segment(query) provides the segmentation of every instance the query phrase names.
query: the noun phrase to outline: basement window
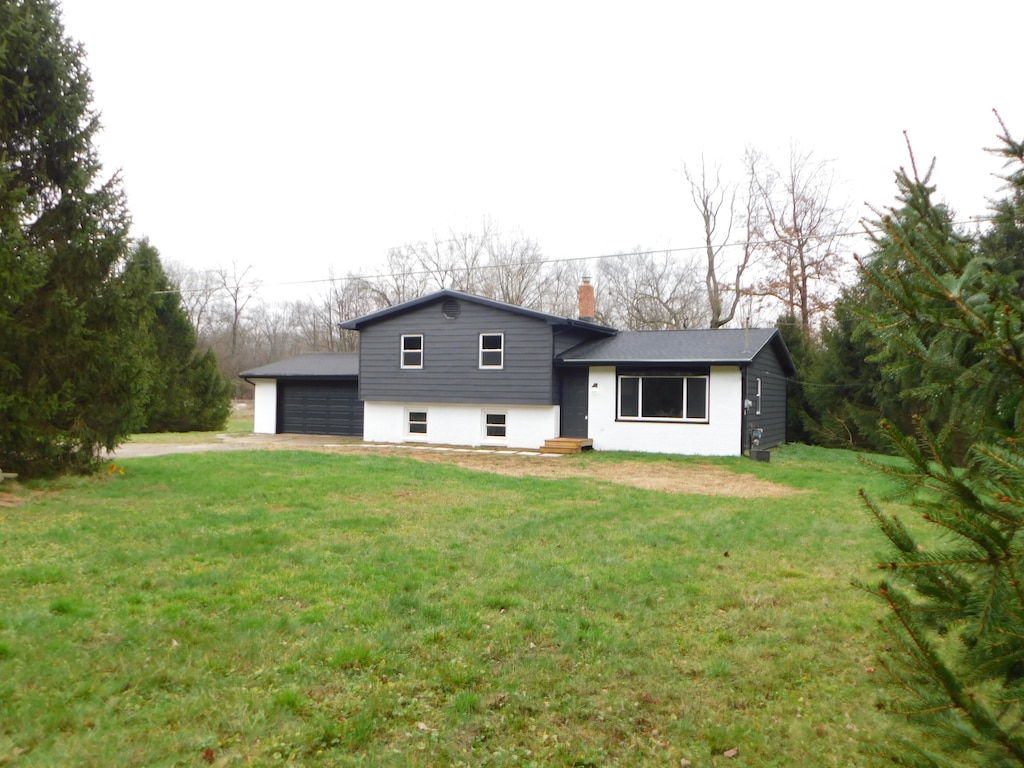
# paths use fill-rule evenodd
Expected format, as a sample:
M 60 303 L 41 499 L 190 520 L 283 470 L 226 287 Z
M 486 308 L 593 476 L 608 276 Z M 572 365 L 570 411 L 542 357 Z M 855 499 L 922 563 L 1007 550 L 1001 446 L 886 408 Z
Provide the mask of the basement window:
M 709 376 L 624 375 L 619 377 L 618 418 L 622 420 L 695 422 L 706 423 L 708 419 Z
M 507 413 L 485 413 L 484 421 L 485 437 L 493 439 L 504 439 L 507 435 Z
M 407 434 L 416 437 L 425 437 L 427 433 L 427 411 L 407 411 Z

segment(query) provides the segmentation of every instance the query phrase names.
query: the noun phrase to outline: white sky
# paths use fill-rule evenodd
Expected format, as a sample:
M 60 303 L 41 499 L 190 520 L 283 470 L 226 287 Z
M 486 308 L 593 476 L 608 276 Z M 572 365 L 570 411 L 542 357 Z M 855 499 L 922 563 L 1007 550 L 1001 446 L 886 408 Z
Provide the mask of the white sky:
M 457 230 L 477 230 L 486 216 L 503 232 L 518 230 L 537 241 L 548 258 L 578 258 L 634 249 L 697 246 L 700 232 L 681 167 L 706 158 L 733 171 L 747 145 L 784 157 L 792 141 L 830 160 L 858 217 L 894 199 L 893 170 L 908 161 L 902 131 L 909 131 L 920 167 L 937 157 L 936 183 L 962 218 L 985 213 L 986 198 L 996 195 L 998 163 L 981 150 L 996 144 L 995 107 L 1015 135 L 1024 134 L 1024 101 L 1019 90 L 1019 0 L 931 1 L 646 3 L 553 2 L 266 2 L 262 0 L 62 0 L 66 34 L 84 44 L 103 127 L 98 146 L 107 172 L 121 169 L 137 236 L 148 236 L 164 258 L 196 269 L 251 264 L 266 299 L 311 297 L 321 286 L 283 284 L 352 272 L 377 272 L 388 248 Z

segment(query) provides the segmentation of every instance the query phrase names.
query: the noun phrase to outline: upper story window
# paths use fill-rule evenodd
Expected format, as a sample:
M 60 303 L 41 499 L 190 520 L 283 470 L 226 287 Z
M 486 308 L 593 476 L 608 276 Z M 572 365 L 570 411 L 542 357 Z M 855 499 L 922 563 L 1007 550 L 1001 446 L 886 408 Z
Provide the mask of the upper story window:
M 479 360 L 479 367 L 483 369 L 499 369 L 503 368 L 503 350 L 504 334 L 500 333 L 486 333 L 480 335 Z
M 708 408 L 709 376 L 660 376 L 624 375 L 619 377 L 619 401 L 618 418 L 624 420 L 681 421 L 708 422 Z
M 400 367 L 404 369 L 421 369 L 423 366 L 423 334 L 416 334 L 414 335 L 402 335 L 401 340 L 401 356 Z

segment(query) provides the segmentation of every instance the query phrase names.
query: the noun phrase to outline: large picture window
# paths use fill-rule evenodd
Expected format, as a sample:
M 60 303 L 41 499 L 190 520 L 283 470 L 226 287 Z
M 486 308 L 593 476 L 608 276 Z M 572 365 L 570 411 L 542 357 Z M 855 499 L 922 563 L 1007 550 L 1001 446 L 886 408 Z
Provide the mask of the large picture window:
M 423 334 L 417 334 L 415 335 L 402 335 L 401 340 L 401 368 L 406 369 L 421 369 L 423 366 Z
M 500 333 L 486 333 L 480 335 L 479 364 L 479 368 L 498 369 L 503 368 L 503 346 L 504 336 Z
M 708 422 L 708 376 L 650 375 L 621 375 L 619 379 L 619 401 L 618 418 L 624 420 L 681 421 Z

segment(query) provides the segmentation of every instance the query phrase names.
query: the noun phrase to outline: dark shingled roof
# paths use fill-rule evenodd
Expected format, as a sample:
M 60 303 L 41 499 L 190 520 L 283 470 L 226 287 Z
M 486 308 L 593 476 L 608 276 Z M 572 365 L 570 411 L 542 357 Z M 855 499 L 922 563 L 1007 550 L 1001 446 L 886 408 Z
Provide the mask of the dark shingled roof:
M 360 330 L 368 324 L 415 308 L 448 299 L 470 302 L 542 320 L 553 326 L 571 326 L 607 334 L 615 334 L 615 329 L 594 322 L 564 317 L 513 305 L 487 298 L 446 289 L 414 299 L 356 318 L 340 323 L 342 329 Z
M 623 331 L 615 336 L 583 343 L 563 353 L 558 359 L 565 364 L 584 365 L 666 364 L 748 364 L 766 345 L 773 344 L 783 366 L 792 374 L 795 370 L 791 357 L 777 329 L 759 328 L 755 329 L 720 329 L 645 331 Z
M 359 353 L 310 353 L 275 362 L 240 373 L 240 378 L 342 378 L 357 377 L 359 370 Z

